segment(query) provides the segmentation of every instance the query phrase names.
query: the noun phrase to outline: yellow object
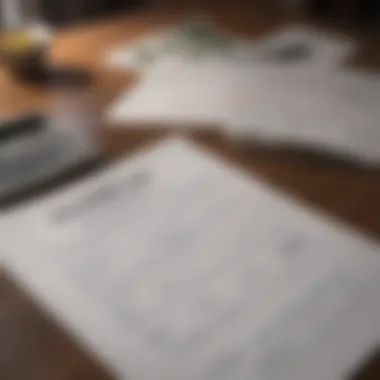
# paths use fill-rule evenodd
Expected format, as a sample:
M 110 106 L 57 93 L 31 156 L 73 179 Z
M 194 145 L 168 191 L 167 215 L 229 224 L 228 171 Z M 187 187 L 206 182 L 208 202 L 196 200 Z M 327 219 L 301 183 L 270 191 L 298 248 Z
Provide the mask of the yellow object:
M 0 35 L 0 52 L 6 54 L 21 53 L 29 50 L 35 47 L 36 44 L 33 38 L 25 31 L 8 31 Z

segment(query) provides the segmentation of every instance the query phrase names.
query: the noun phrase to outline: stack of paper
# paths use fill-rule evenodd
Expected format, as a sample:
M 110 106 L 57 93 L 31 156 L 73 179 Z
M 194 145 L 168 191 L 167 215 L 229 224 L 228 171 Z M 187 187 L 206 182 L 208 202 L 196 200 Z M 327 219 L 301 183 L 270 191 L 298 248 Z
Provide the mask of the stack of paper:
M 380 331 L 380 246 L 306 209 L 255 179 L 250 179 L 199 148 L 181 140 L 169 140 L 88 180 L 29 207 L 18 210 L 0 220 L 0 233 L 2 262 L 31 293 L 85 345 L 113 368 L 120 379 L 215 380 L 335 380 L 348 379 L 349 375 L 377 345 Z
M 239 139 L 261 139 L 268 142 L 294 144 L 325 149 L 339 155 L 369 163 L 380 163 L 380 129 L 378 125 L 380 118 L 380 75 L 357 73 L 345 71 L 322 70 L 307 66 L 298 68 L 273 66 L 265 67 L 253 67 L 244 63 L 236 64 L 218 61 L 194 62 L 190 63 L 180 59 L 169 58 L 159 62 L 145 75 L 145 79 L 132 93 L 123 95 L 109 110 L 109 119 L 113 122 L 123 122 L 127 127 L 129 122 L 135 125 L 147 123 L 170 124 L 178 128 L 190 126 L 194 127 L 221 126 L 231 137 Z
M 174 125 L 179 128 L 189 126 L 201 128 L 220 125 L 233 139 L 260 139 L 272 143 L 283 143 L 319 149 L 367 164 L 378 164 L 380 160 L 380 106 L 380 75 L 371 74 L 339 69 L 339 65 L 348 55 L 353 46 L 350 41 L 302 27 L 292 27 L 283 30 L 249 46 L 243 44 L 235 46 L 234 55 L 222 57 L 213 55 L 197 59 L 174 53 L 161 56 L 145 73 L 141 81 L 134 90 L 123 95 L 111 108 L 108 114 L 111 121 L 134 125 L 152 123 Z

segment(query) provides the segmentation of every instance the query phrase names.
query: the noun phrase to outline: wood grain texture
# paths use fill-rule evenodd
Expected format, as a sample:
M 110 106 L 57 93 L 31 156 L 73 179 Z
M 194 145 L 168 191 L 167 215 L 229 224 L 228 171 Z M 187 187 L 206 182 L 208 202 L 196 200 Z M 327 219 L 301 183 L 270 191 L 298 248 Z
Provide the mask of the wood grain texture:
M 375 238 L 380 238 L 380 179 L 379 170 L 364 170 L 323 160 L 315 159 L 285 151 L 270 152 L 253 145 L 249 147 L 229 141 L 211 127 L 209 132 L 198 133 L 189 131 L 187 136 L 224 157 L 252 175 L 260 177 L 293 196 L 325 212 L 347 224 Z M 81 348 L 42 311 L 37 307 L 24 291 L 17 288 L 17 282 L 2 273 L 0 277 L 0 380 L 98 380 L 110 378 L 100 365 Z M 123 90 L 139 79 L 136 73 L 112 70 L 104 66 L 103 57 L 105 52 L 122 41 L 133 39 L 189 15 L 189 9 L 174 9 L 94 22 L 89 25 L 80 25 L 61 32 L 54 39 L 51 54 L 52 60 L 83 66 L 93 71 L 97 78 L 93 90 L 98 106 L 102 109 Z M 307 21 L 303 16 L 280 12 L 268 11 L 266 7 L 257 7 L 242 1 L 236 6 L 209 0 L 202 2 L 202 8 L 208 11 L 229 30 L 248 36 L 258 37 L 293 20 Z M 11 78 L 4 69 L 0 69 L 0 117 L 8 117 L 34 110 L 45 110 L 49 105 L 51 93 L 45 89 L 28 87 Z M 122 130 L 105 128 L 102 132 L 102 140 L 106 154 L 112 159 L 127 154 L 132 154 L 141 147 L 172 132 L 163 126 L 155 126 L 142 130 L 131 125 Z M 380 67 L 380 49 L 375 41 L 363 36 L 354 35 L 361 44 L 358 53 L 348 65 L 353 65 L 359 69 Z M 380 378 L 377 368 L 370 371 L 376 376 L 367 379 Z

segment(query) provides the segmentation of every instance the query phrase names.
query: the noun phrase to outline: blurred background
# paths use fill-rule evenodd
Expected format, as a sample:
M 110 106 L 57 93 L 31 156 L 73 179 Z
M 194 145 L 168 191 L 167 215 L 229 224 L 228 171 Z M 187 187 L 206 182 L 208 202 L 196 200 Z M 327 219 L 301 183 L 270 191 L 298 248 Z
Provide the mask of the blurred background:
M 254 176 L 378 241 L 380 237 L 380 47 L 380 2 L 376 0 L 103 0 L 0 0 L 0 252 L 2 237 L 2 218 L 28 201 L 35 202 L 53 191 L 86 178 L 117 159 L 127 159 L 148 143 L 178 132 L 243 167 Z M 77 340 L 48 315 L 10 273 L 0 266 L 0 380 L 40 380 L 111 379 L 110 370 L 77 344 Z M 348 380 L 380 379 L 380 366 L 377 356 L 359 376 Z

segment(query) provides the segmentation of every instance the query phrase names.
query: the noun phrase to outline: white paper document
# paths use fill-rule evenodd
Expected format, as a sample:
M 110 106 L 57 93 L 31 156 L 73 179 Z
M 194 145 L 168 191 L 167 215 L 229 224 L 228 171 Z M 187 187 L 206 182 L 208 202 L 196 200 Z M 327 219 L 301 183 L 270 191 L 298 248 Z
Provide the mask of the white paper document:
M 291 66 L 284 67 L 270 66 L 257 67 L 245 63 L 235 64 L 210 59 L 206 62 L 190 62 L 172 57 L 161 61 L 151 68 L 133 91 L 125 94 L 112 105 L 108 112 L 108 117 L 111 122 L 124 123 L 126 127 L 150 124 L 174 125 L 177 129 L 189 126 L 195 128 L 220 127 L 232 137 L 240 139 L 257 139 L 272 143 L 281 143 L 298 145 L 302 147 L 319 148 L 341 157 L 370 165 L 377 165 L 380 161 L 380 130 L 379 126 L 380 112 L 380 76 L 375 74 L 346 71 L 323 70 L 307 66 L 295 68 Z
M 236 86 L 237 82 L 236 77 L 240 72 L 233 66 L 212 59 L 207 62 L 195 62 L 189 63 L 178 58 L 167 58 L 151 68 L 133 90 L 122 95 L 107 111 L 107 115 L 110 122 L 123 123 L 143 126 L 149 123 L 157 124 L 174 125 L 178 128 L 189 126 L 203 128 L 210 125 L 221 126 L 229 114 L 233 98 L 237 90 Z
M 232 380 L 343 380 L 377 344 L 380 330 L 380 246 L 312 212 L 255 179 L 249 177 L 198 147 L 181 139 L 169 139 L 109 168 L 95 177 L 22 209 L 16 210 L 0 220 L 0 240 L 3 262 L 41 303 L 114 370 L 121 379 L 144 380 Z
M 225 128 L 231 136 L 243 138 L 257 138 L 272 142 L 296 144 L 306 147 L 321 148 L 344 158 L 351 158 L 371 165 L 380 163 L 380 129 L 379 125 L 380 113 L 380 76 L 375 74 L 340 72 L 322 72 L 314 70 L 277 70 L 273 68 L 250 70 L 249 74 L 240 77 L 240 83 L 235 85 L 239 90 L 240 96 L 234 100 L 230 108 L 231 112 L 225 123 Z

